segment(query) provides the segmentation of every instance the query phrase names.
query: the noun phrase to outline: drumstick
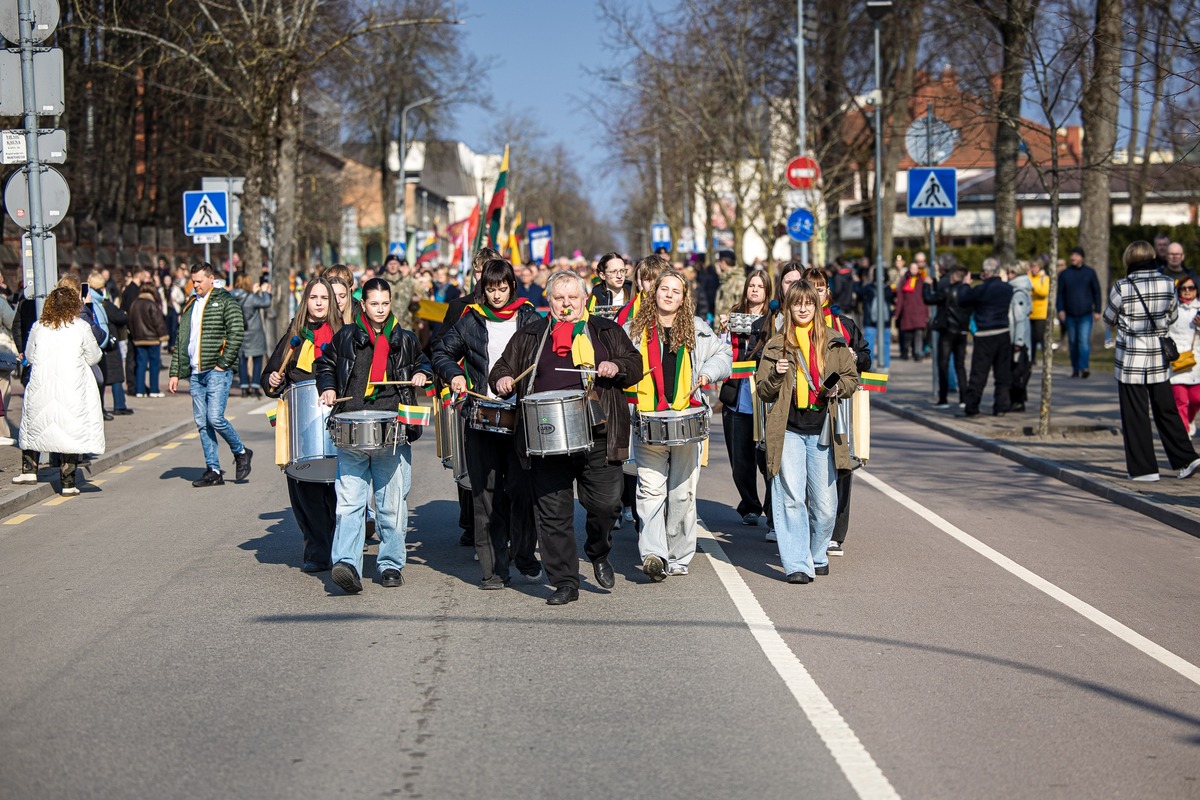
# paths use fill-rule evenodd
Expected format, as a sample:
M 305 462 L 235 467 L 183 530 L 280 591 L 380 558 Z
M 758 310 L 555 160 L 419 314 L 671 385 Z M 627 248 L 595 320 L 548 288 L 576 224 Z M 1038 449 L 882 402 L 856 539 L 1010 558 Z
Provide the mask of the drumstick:
M 536 361 L 519 374 L 513 377 L 513 382 L 515 384 L 525 377 L 531 372 L 535 369 L 536 365 Z
M 576 369 L 568 368 L 556 368 L 556 371 L 561 371 L 577 373 L 590 374 L 595 374 L 599 371 L 595 369 L 585 368 L 580 368 Z
M 477 398 L 490 401 L 494 401 L 494 398 L 468 390 L 464 390 L 463 394 L 469 395 Z
M 415 384 L 409 379 L 408 381 L 377 381 L 369 382 L 370 384 L 375 386 L 394 385 L 411 386 Z

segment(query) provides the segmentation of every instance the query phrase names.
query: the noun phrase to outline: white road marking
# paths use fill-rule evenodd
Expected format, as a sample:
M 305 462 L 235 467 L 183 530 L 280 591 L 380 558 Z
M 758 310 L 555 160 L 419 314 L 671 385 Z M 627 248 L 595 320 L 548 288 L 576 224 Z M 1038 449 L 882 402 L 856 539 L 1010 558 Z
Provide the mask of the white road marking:
M 701 526 L 697 537 L 704 539 L 704 552 L 708 555 L 719 578 L 757 642 L 798 703 L 853 788 L 859 798 L 899 799 L 899 795 L 847 723 L 776 630 L 774 625 L 717 540 Z
M 266 414 L 268 411 L 276 409 L 278 404 L 277 401 L 272 401 L 250 411 L 250 415 L 259 414 Z
M 861 469 L 857 474 L 870 485 L 968 547 L 1025 582 L 1063 604 L 1120 639 L 1200 686 L 1200 668 L 1168 650 L 1094 607 L 995 550 L 883 481 Z

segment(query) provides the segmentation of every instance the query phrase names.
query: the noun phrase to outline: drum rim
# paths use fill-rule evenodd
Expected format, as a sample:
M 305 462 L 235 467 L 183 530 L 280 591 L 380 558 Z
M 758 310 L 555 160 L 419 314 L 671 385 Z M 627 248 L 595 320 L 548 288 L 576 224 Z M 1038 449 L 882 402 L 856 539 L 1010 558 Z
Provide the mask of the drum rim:
M 359 409 L 361 410 L 339 412 L 331 415 L 331 419 L 336 422 L 347 423 L 379 423 L 394 420 L 398 416 L 398 412 L 370 409 Z M 364 415 L 362 416 L 352 416 L 354 415 Z
M 581 389 L 558 389 L 528 394 L 523 399 L 524 403 L 538 404 L 545 403 L 555 403 L 567 399 L 579 399 L 586 400 L 586 393 Z

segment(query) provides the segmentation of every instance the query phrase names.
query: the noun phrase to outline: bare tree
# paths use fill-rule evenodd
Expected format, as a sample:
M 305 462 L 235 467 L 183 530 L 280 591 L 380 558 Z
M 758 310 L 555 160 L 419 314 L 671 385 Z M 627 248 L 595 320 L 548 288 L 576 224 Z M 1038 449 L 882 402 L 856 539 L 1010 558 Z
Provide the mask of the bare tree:
M 1122 0 L 1096 0 L 1091 42 L 1093 55 L 1088 69 L 1081 106 L 1083 133 L 1083 168 L 1080 196 L 1079 242 L 1088 254 L 1089 263 L 1097 272 L 1101 285 L 1107 287 L 1109 275 L 1109 243 L 1112 217 L 1111 196 L 1112 155 L 1115 148 L 1119 97 Z

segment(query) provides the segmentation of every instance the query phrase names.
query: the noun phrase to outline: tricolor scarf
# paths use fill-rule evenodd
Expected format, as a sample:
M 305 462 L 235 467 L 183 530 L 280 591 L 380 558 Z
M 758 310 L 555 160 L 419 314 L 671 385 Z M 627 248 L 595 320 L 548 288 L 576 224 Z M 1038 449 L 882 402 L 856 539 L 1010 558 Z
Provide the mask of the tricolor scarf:
M 618 325 L 624 326 L 631 319 L 636 318 L 637 312 L 640 307 L 641 299 L 641 292 L 634 292 L 633 297 L 618 313 L 615 320 Z
M 495 309 L 485 303 L 476 303 L 468 305 L 467 309 L 475 311 L 481 317 L 486 320 L 491 321 L 501 322 L 510 320 L 520 311 L 521 307 L 529 303 L 528 300 L 522 298 L 516 300 L 508 305 L 498 309 Z
M 313 373 L 313 362 L 322 355 L 323 348 L 331 342 L 333 333 L 332 328 L 326 321 L 313 329 L 306 327 L 302 328 L 301 335 L 303 342 L 300 347 L 300 351 L 296 363 L 297 368 L 308 373 Z
M 909 275 L 905 277 L 904 282 L 901 288 L 902 292 L 909 293 L 914 292 L 919 281 L 920 276 L 915 276 Z
M 691 358 L 687 346 L 680 346 L 673 355 L 666 349 L 670 344 L 660 341 L 658 325 L 653 325 L 642 331 L 639 349 L 642 357 L 643 378 L 636 386 L 637 409 L 644 412 L 674 410 L 682 410 L 700 405 L 700 401 L 694 397 L 692 390 Z M 674 384 L 666 386 L 663 364 L 663 357 L 675 358 Z
M 799 345 L 799 350 L 804 355 L 813 384 L 819 392 L 822 379 L 818 363 L 817 352 L 814 339 L 811 335 L 814 326 L 810 323 L 806 325 L 798 325 L 794 327 L 795 338 Z M 824 404 L 819 403 L 817 394 L 812 391 L 797 364 L 796 389 L 796 401 L 798 409 L 822 410 Z
M 364 398 L 370 400 L 375 398 L 378 393 L 378 388 L 373 384 L 387 380 L 386 369 L 390 352 L 390 336 L 397 323 L 396 317 L 390 314 L 384 325 L 383 331 L 377 334 L 366 318 L 364 313 L 360 312 L 354 323 L 366 332 L 373 350 L 369 375 Z
M 579 320 L 551 320 L 551 343 L 554 353 L 561 358 L 570 353 L 574 366 L 584 368 L 596 367 L 594 347 L 585 329 L 591 314 L 585 308 Z
M 754 348 L 749 347 L 750 338 L 748 334 L 732 333 L 731 338 L 733 363 L 730 376 L 730 380 L 745 379 L 756 373 L 757 363 L 753 356 Z
M 850 337 L 846 328 L 839 316 L 834 315 L 830 307 L 827 304 L 823 309 L 823 313 L 826 325 L 841 334 L 848 344 Z

